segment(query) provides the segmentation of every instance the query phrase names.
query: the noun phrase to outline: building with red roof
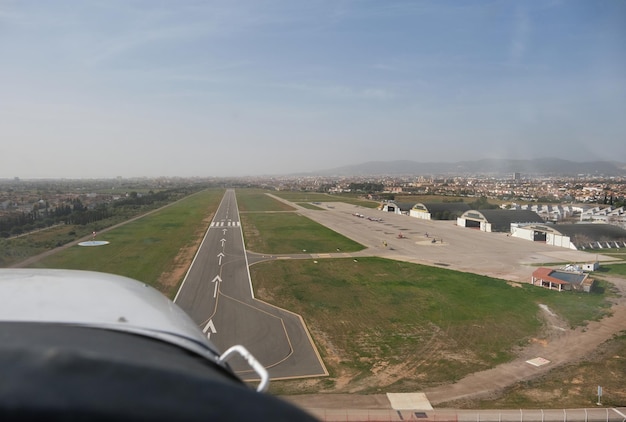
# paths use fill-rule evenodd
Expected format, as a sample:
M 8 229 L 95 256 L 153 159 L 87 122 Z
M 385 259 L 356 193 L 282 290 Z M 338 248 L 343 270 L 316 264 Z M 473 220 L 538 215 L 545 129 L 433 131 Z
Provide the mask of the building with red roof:
M 571 290 L 590 292 L 593 283 L 593 279 L 589 278 L 588 274 L 582 272 L 578 272 L 557 270 L 549 268 L 541 267 L 534 271 L 531 278 L 531 284 L 558 291 Z

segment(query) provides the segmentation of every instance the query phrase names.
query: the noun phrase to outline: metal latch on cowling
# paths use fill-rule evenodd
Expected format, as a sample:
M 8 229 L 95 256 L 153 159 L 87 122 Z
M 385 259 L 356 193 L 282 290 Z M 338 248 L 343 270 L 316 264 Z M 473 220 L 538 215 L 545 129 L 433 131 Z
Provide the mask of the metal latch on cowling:
M 269 375 L 267 371 L 251 353 L 244 347 L 240 345 L 235 345 L 226 350 L 218 359 L 218 363 L 224 363 L 236 353 L 241 356 L 261 379 L 256 391 L 259 392 L 265 392 L 269 386 Z

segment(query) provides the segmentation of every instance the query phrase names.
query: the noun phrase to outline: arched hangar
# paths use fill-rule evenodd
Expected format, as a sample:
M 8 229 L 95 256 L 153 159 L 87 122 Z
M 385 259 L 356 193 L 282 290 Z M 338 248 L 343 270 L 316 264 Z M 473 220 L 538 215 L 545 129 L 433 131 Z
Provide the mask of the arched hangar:
M 390 201 L 382 205 L 382 210 L 386 212 L 392 212 L 396 214 L 408 214 L 414 203 L 403 203 Z
M 493 209 L 485 210 L 470 210 L 465 212 L 461 217 L 457 218 L 457 226 L 472 228 L 488 232 L 510 232 L 513 224 L 543 223 L 543 219 L 535 212 L 527 210 L 515 210 Z
M 578 223 L 574 224 L 532 224 L 516 227 L 512 227 L 512 236 L 534 241 L 545 241 L 546 244 L 573 249 L 588 249 L 621 248 L 626 247 L 626 230 L 618 226 L 602 223 Z
M 433 220 L 455 220 L 465 212 L 470 210 L 470 206 L 463 202 L 440 202 L 436 203 L 418 203 L 413 206 L 410 211 L 410 216 L 422 219 Z

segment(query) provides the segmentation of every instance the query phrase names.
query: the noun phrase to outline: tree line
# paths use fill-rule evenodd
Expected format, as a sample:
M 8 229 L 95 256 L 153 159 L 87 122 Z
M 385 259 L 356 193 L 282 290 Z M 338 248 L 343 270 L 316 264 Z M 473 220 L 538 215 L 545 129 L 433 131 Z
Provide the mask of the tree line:
M 177 188 L 156 192 L 151 191 L 142 195 L 136 192 L 132 192 L 125 198 L 110 203 L 101 203 L 91 207 L 86 206 L 78 197 L 66 203 L 51 207 L 47 202 L 35 204 L 32 210 L 13 213 L 0 218 L 0 237 L 6 238 L 60 224 L 77 225 L 86 225 L 107 219 L 114 216 L 134 214 L 145 208 L 153 208 L 181 198 L 198 189 L 191 188 Z

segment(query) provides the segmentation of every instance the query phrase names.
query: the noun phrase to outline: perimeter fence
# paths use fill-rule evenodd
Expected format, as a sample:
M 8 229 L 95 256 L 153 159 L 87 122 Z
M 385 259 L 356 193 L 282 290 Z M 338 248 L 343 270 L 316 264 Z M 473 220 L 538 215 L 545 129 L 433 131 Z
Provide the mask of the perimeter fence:
M 626 408 L 589 408 L 587 409 L 529 409 L 507 410 L 448 410 L 416 411 L 384 409 L 308 409 L 308 411 L 320 420 L 326 422 L 386 422 L 409 421 L 440 422 L 626 422 Z

